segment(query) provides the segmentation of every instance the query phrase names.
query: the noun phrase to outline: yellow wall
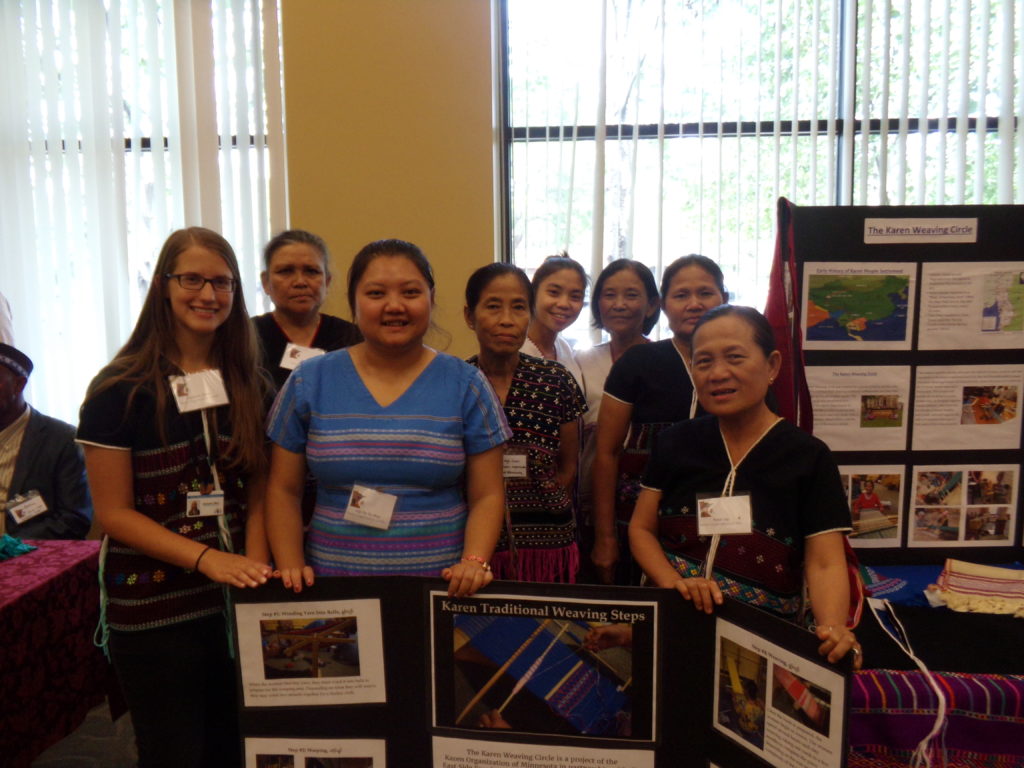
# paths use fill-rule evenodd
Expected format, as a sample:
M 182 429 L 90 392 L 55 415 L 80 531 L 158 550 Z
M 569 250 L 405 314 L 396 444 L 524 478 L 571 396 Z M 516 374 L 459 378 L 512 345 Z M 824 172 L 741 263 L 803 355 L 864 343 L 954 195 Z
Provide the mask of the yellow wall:
M 495 259 L 494 174 L 494 131 L 492 126 L 491 3 L 487 0 L 282 0 L 282 31 L 290 225 L 320 233 L 332 248 L 334 279 L 325 311 L 348 317 L 344 278 L 352 256 L 368 241 L 395 236 L 421 245 L 434 266 L 437 283 L 435 322 L 454 336 L 449 351 L 463 357 L 476 349 L 462 319 L 463 289 L 472 270 Z

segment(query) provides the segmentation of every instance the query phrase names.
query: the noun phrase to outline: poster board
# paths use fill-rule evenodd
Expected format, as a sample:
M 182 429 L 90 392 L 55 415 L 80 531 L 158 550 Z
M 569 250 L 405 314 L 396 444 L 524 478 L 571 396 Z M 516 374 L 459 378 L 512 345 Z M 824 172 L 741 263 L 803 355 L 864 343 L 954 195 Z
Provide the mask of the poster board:
M 1022 419 L 1019 409 L 1024 380 L 1024 206 L 802 207 L 779 201 L 780 253 L 795 262 L 794 294 L 807 383 L 813 406 L 813 432 L 834 450 L 852 508 L 854 529 L 849 539 L 864 562 L 873 563 L 937 563 L 950 556 L 997 564 L 1022 557 L 1021 453 Z
M 712 616 L 698 613 L 673 590 L 496 582 L 473 598 L 449 598 L 440 580 L 389 577 L 321 579 L 298 596 L 276 582 L 261 589 L 234 592 L 242 725 L 246 768 L 381 768 L 385 766 L 516 768 L 707 766 L 709 760 L 731 767 L 809 765 L 844 767 L 848 670 L 817 657 L 817 639 L 804 629 L 731 599 Z

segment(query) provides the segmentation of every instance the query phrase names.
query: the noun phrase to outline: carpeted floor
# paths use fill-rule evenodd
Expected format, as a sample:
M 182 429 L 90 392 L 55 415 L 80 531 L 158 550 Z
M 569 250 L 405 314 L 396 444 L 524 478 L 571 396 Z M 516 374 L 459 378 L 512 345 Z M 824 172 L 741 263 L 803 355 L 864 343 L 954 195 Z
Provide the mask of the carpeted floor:
M 133 732 L 129 716 L 125 715 L 115 722 L 111 721 L 108 707 L 105 702 L 90 711 L 80 727 L 74 732 L 39 756 L 32 764 L 32 768 L 133 768 L 136 764 L 136 755 Z

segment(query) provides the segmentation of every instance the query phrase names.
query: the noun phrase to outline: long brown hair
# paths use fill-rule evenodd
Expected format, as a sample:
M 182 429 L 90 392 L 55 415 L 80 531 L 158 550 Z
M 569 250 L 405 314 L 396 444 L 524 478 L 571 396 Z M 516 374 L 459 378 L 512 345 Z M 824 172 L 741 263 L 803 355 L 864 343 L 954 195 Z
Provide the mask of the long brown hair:
M 133 383 L 125 408 L 126 415 L 136 394 L 143 388 L 152 392 L 156 401 L 156 420 L 161 439 L 166 443 L 165 416 L 169 394 L 167 377 L 179 372 L 172 362 L 179 352 L 175 338 L 175 325 L 168 295 L 166 275 L 174 272 L 179 254 L 193 246 L 204 247 L 220 255 L 229 267 L 236 286 L 231 310 L 227 318 L 216 330 L 212 351 L 215 365 L 220 369 L 229 398 L 231 434 L 227 455 L 231 467 L 250 472 L 263 472 L 267 464 L 263 431 L 263 419 L 269 385 L 264 376 L 259 373 L 257 344 L 240 287 L 240 273 L 236 256 L 228 241 L 215 231 L 199 227 L 190 227 L 174 231 L 166 240 L 160 252 L 148 292 L 134 329 L 128 340 L 90 386 L 85 400 L 122 381 Z

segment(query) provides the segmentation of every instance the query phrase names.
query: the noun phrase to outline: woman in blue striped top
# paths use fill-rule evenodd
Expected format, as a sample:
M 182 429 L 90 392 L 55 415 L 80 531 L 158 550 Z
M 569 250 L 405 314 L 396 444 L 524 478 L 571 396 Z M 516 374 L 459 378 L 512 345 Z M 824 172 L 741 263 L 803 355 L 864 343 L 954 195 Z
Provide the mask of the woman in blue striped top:
M 498 536 L 504 503 L 501 474 L 502 446 L 510 434 L 499 402 L 480 372 L 460 360 L 427 347 L 423 339 L 430 327 L 435 283 L 429 262 L 417 246 L 400 240 L 383 240 L 366 245 L 353 261 L 348 280 L 348 300 L 364 342 L 303 362 L 293 373 L 279 395 L 268 421 L 268 434 L 274 443 L 267 495 L 267 528 L 275 563 L 285 585 L 297 592 L 313 583 L 315 576 L 396 575 L 445 576 L 453 595 L 471 594 L 491 581 L 489 561 Z M 307 540 L 303 543 L 299 503 L 307 466 L 318 480 L 317 501 Z

